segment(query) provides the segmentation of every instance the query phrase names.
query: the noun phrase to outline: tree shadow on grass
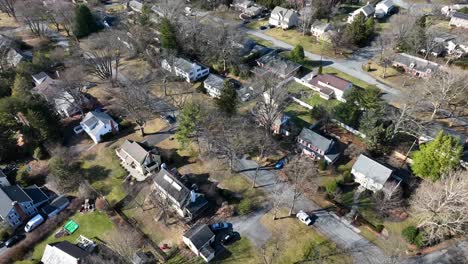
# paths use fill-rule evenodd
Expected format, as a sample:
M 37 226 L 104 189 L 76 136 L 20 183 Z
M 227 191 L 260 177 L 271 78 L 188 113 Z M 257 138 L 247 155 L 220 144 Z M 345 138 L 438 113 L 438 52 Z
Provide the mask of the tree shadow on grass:
M 92 183 L 103 180 L 110 176 L 111 172 L 111 170 L 99 165 L 95 165 L 90 167 L 82 170 L 85 178 L 86 179 L 92 184 Z

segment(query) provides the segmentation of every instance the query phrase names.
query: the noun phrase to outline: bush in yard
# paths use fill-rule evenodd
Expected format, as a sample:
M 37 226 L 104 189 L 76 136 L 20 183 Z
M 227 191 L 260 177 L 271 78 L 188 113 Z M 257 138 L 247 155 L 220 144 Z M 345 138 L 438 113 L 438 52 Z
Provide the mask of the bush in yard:
M 318 163 L 318 168 L 323 171 L 324 170 L 327 168 L 327 164 L 325 160 L 321 159 L 323 160 L 319 160 Z
M 415 244 L 416 238 L 418 235 L 418 229 L 414 226 L 409 226 L 402 230 L 402 235 L 408 243 L 413 244 Z
M 338 188 L 338 183 L 335 179 L 331 180 L 325 184 L 325 188 L 328 194 L 335 194 Z
M 239 215 L 245 215 L 249 213 L 251 211 L 252 207 L 252 201 L 250 199 L 246 198 L 244 198 L 239 204 L 237 210 Z
M 17 172 L 16 175 L 15 181 L 16 183 L 17 184 L 24 187 L 30 184 L 29 183 L 28 181 L 29 179 L 29 173 L 27 170 L 27 165 L 20 167 Z
M 13 232 L 9 226 L 7 226 L 6 222 L 2 224 L 2 227 L 0 227 L 0 241 L 4 241 L 8 239 L 11 235 Z
M 384 228 L 384 225 L 380 224 L 376 226 L 375 230 L 379 233 L 381 233 Z
M 44 150 L 41 146 L 38 146 L 38 147 L 34 149 L 33 156 L 34 159 L 38 160 L 42 160 L 46 158 L 47 156 L 46 152 Z
M 425 235 L 426 234 L 422 231 L 418 233 L 414 240 L 414 246 L 415 244 L 418 248 L 422 248 L 425 244 L 425 239 L 426 241 Z
M 101 136 L 101 140 L 104 142 L 111 140 L 114 136 L 114 133 L 110 132 L 107 133 Z
M 352 175 L 350 170 L 348 170 L 342 173 L 342 182 L 345 183 L 350 183 L 354 181 L 353 175 Z

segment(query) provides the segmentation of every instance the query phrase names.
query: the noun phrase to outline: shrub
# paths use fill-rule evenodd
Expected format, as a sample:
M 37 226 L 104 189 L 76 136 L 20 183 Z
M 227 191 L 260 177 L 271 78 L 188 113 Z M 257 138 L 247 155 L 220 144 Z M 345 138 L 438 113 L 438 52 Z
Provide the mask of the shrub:
M 196 88 L 195 88 L 197 92 L 201 93 L 206 94 L 206 90 L 203 84 L 204 83 L 201 83 L 197 84 Z
M 0 239 L 1 241 L 5 241 L 7 239 L 11 236 L 13 232 L 12 232 L 11 228 L 8 227 L 8 226 L 4 226 L 0 228 Z
M 327 193 L 332 194 L 336 193 L 336 192 L 338 188 L 338 183 L 335 179 L 331 180 L 325 184 L 325 188 L 327 192 Z
M 375 230 L 379 233 L 381 233 L 384 228 L 384 225 L 380 224 L 376 226 Z
M 419 231 L 415 238 L 413 244 L 417 246 L 418 248 L 422 248 L 424 246 L 425 242 L 425 233 L 421 231 L 420 233 Z
M 47 156 L 46 152 L 45 152 L 41 146 L 39 146 L 35 148 L 33 154 L 33 158 L 37 160 L 42 160 L 46 158 Z
M 235 66 L 234 66 L 230 68 L 230 73 L 231 73 L 236 76 L 239 76 L 240 72 L 240 71 L 239 67 Z
M 322 159 L 318 161 L 318 168 L 321 170 L 325 170 L 327 168 L 327 164 L 325 160 L 323 159 Z
M 241 215 L 245 215 L 249 213 L 251 211 L 252 207 L 252 201 L 250 199 L 246 198 L 245 198 L 239 203 L 238 208 L 238 214 Z
M 345 183 L 350 183 L 354 181 L 353 175 L 352 175 L 350 170 L 343 172 L 342 175 L 342 182 Z
M 109 132 L 107 133 L 102 135 L 101 138 L 101 139 L 103 142 L 111 140 L 114 136 L 114 133 L 113 132 Z
M 132 122 L 128 120 L 123 120 L 123 121 L 119 123 L 120 130 L 124 130 L 128 128 L 131 128 L 132 126 Z
M 29 173 L 27 170 L 27 165 L 25 165 L 21 167 L 17 171 L 15 180 L 16 184 L 17 184 L 24 187 L 25 186 L 29 185 Z
M 418 231 L 416 227 L 414 226 L 409 226 L 402 230 L 402 235 L 408 243 L 413 244 L 415 244 L 416 237 L 418 236 Z

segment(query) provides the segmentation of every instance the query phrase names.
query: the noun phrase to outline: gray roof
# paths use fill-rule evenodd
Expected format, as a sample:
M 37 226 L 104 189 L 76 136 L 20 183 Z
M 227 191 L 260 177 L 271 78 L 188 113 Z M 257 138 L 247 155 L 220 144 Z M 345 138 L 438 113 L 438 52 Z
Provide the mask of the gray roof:
M 127 140 L 121 145 L 121 150 L 125 151 L 126 153 L 134 159 L 141 164 L 144 162 L 149 152 L 148 150 L 147 150 L 139 143 L 135 141 Z
M 289 20 L 289 19 L 296 11 L 292 9 L 287 9 L 280 6 L 276 6 L 272 11 L 271 14 L 278 14 L 283 16 L 284 18 Z
M 68 203 L 70 203 L 69 202 L 68 198 L 64 195 L 61 195 L 55 199 L 47 205 L 42 208 L 43 212 L 47 214 L 48 214 L 54 211 L 64 205 Z
M 468 14 L 467 14 L 460 12 L 454 12 L 452 16 L 453 17 L 465 20 L 468 20 Z
M 79 247 L 67 241 L 62 241 L 55 243 L 49 244 L 50 247 L 46 247 L 44 254 L 42 258 L 42 262 L 46 264 L 61 264 L 65 263 L 70 259 L 65 259 L 62 252 L 76 259 L 82 260 L 90 254 Z
M 330 23 L 326 23 L 319 20 L 318 20 L 314 22 L 311 27 L 318 30 L 325 31 L 327 28 L 331 26 L 331 24 Z
M 22 203 L 23 202 L 28 202 L 33 200 L 24 192 L 22 188 L 17 185 L 13 185 L 11 186 L 0 186 L 0 214 L 2 217 L 6 217 L 13 207 L 12 204 L 15 201 Z
M 389 8 L 393 6 L 394 6 L 393 0 L 384 0 L 380 2 L 379 1 L 378 5 L 383 5 L 387 7 L 388 8 Z
M 87 126 L 91 128 L 98 123 L 101 122 L 105 124 L 110 124 L 111 121 L 114 122 L 112 118 L 107 113 L 103 112 L 92 111 L 87 113 L 81 123 L 83 123 Z
M 373 181 L 384 185 L 393 173 L 393 170 L 368 157 L 362 154 L 357 159 L 352 168 L 356 171 L 363 174 L 368 178 L 373 179 Z
M 209 84 L 210 86 L 219 89 L 217 90 L 221 90 L 223 88 L 225 79 L 224 77 L 211 73 L 210 73 L 207 78 L 204 82 L 205 84 Z
M 333 145 L 333 140 L 325 138 L 325 137 L 309 129 L 305 128 L 303 128 L 299 136 L 299 138 L 300 138 L 310 143 L 310 144 L 315 146 L 319 149 L 325 152 Z
M 213 236 L 215 236 L 213 232 L 211 230 L 208 225 L 204 224 L 197 224 L 190 229 L 184 233 L 184 237 L 188 238 L 193 244 L 197 249 L 201 249 Z
M 404 65 L 408 67 L 412 64 L 413 64 L 413 69 L 423 72 L 425 72 L 429 69 L 434 72 L 441 66 L 436 63 L 404 53 L 397 53 L 393 61 Z
M 361 6 L 361 10 L 366 14 L 364 15 L 368 16 L 374 13 L 375 11 L 374 7 L 370 4 L 368 4 L 362 7 Z
M 30 186 L 23 189 L 26 194 L 32 199 L 34 204 L 37 204 L 45 201 L 49 199 L 49 197 L 36 185 L 32 185 L 34 186 Z
M 263 66 L 260 67 L 265 68 L 274 73 L 277 73 L 281 75 L 286 76 L 297 70 L 297 69 L 301 67 L 301 65 L 281 56 L 275 51 L 273 51 L 258 59 L 257 62 Z
M 155 184 L 167 192 L 169 196 L 176 200 L 179 204 L 183 205 L 185 201 L 189 198 L 190 194 L 190 190 L 182 183 L 177 179 L 177 176 L 162 168 L 156 176 L 155 174 L 154 180 Z
M 181 69 L 186 72 L 190 72 L 192 68 L 193 64 L 197 64 L 198 63 L 193 63 L 185 59 L 181 58 L 175 58 L 174 60 L 174 64 L 173 66 L 178 68 Z

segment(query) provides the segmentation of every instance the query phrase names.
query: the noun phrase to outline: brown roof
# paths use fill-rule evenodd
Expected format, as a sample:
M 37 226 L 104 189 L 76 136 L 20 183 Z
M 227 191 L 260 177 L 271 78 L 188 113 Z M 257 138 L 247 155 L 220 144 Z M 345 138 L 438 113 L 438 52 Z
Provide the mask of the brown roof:
M 315 86 L 324 90 L 324 93 L 328 93 L 327 92 L 330 88 L 324 86 L 319 84 L 319 82 L 325 83 L 335 88 L 340 90 L 345 91 L 348 86 L 349 86 L 350 82 L 330 74 L 324 74 L 320 75 L 317 75 L 312 78 L 309 82 L 311 85 Z
M 60 82 L 59 80 L 56 80 L 49 77 L 47 77 L 42 83 L 33 88 L 33 92 L 34 91 L 45 96 L 46 98 L 53 97 L 58 91 L 58 86 Z

